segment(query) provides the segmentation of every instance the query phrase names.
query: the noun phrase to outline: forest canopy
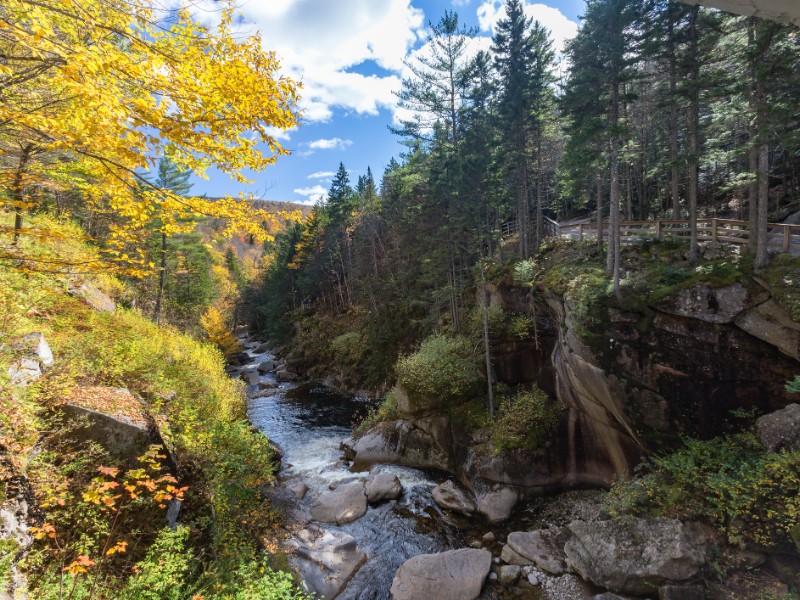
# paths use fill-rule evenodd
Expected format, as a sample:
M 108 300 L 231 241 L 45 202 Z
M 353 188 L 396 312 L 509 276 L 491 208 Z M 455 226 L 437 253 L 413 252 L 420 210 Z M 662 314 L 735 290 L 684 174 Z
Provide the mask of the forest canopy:
M 154 224 L 167 237 L 186 230 L 191 216 L 226 217 L 228 232 L 243 231 L 263 241 L 275 215 L 234 198 L 210 199 L 182 196 L 169 189 L 155 185 L 142 173 L 155 166 L 158 157 L 166 157 L 179 168 L 203 176 L 211 166 L 243 182 L 246 170 L 260 171 L 287 152 L 271 132 L 296 126 L 299 83 L 281 75 L 276 54 L 264 50 L 258 33 L 244 37 L 237 31 L 233 2 L 221 2 L 216 26 L 201 25 L 187 9 L 171 10 L 152 0 L 9 0 L 0 7 L 0 204 L 16 214 L 13 232 L 4 224 L 0 257 L 25 269 L 25 259 L 34 260 L 19 247 L 18 238 L 56 235 L 24 227 L 23 213 L 48 204 L 71 208 L 71 214 L 103 235 L 102 260 L 93 265 L 112 264 L 129 273 L 142 273 L 153 266 L 132 243 L 140 232 Z

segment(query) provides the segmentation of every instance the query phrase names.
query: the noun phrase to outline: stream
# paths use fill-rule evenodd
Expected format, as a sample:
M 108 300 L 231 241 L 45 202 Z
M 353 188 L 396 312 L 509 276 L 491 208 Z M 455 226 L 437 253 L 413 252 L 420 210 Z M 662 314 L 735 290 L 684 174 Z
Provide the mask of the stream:
M 341 441 L 350 435 L 353 421 L 368 410 L 369 400 L 341 395 L 327 388 L 313 384 L 277 383 L 272 373 L 260 375 L 260 384 L 277 387 L 251 400 L 249 408 L 249 421 L 284 451 L 279 478 L 283 481 L 300 479 L 310 488 L 301 504 L 307 506 L 333 484 L 367 478 L 377 473 L 390 473 L 399 477 L 404 489 L 401 499 L 369 507 L 364 517 L 343 525 L 320 525 L 325 529 L 335 529 L 352 535 L 368 559 L 338 596 L 336 600 L 387 600 L 395 573 L 406 560 L 414 556 L 466 547 L 489 531 L 496 533 L 499 541 L 485 545 L 497 557 L 507 531 L 525 529 L 536 520 L 531 513 L 523 510 L 509 523 L 493 527 L 478 519 L 469 519 L 443 511 L 431 499 L 431 489 L 446 479 L 447 475 L 390 465 L 376 465 L 368 472 L 351 472 L 339 447 Z M 481 596 L 483 600 L 509 598 L 538 599 L 543 597 L 539 589 L 531 587 L 509 591 L 497 584 L 487 583 Z M 275 359 L 271 353 L 256 354 L 248 350 L 253 360 L 242 369 L 254 369 L 259 363 Z

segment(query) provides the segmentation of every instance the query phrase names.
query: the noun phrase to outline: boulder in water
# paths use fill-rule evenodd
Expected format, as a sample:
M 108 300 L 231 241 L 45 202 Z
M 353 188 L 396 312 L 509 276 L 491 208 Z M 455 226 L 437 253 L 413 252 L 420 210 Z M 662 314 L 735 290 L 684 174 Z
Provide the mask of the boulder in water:
M 501 558 L 509 564 L 534 565 L 540 570 L 553 575 L 561 575 L 567 571 L 564 549 L 568 536 L 561 527 L 527 532 L 513 532 L 508 535 L 507 542 L 502 551 Z
M 267 373 L 271 372 L 274 368 L 274 361 L 268 360 L 261 363 L 257 366 L 257 371 L 260 373 Z
M 476 509 L 476 504 L 464 491 L 457 487 L 453 481 L 448 480 L 433 489 L 432 494 L 433 499 L 439 507 L 468 516 L 474 515 Z
M 240 377 L 243 381 L 249 385 L 257 385 L 259 382 L 259 375 L 257 371 L 253 370 L 248 370 L 241 373 Z
M 311 592 L 326 600 L 330 600 L 338 596 L 353 576 L 367 559 L 367 555 L 358 548 L 355 539 L 350 535 L 340 531 L 326 531 L 313 528 L 303 530 L 294 538 L 285 543 L 285 547 L 291 552 L 290 561 Z
M 391 590 L 392 600 L 473 600 L 479 597 L 483 585 L 491 567 L 491 553 L 485 550 L 471 549 L 461 549 L 441 553 L 418 555 L 406 561 L 398 570 L 394 578 Z
M 385 473 L 380 473 L 369 479 L 366 483 L 366 491 L 368 502 L 373 504 L 389 500 L 394 500 L 400 497 L 403 491 L 403 486 L 396 475 Z
M 334 491 L 321 494 L 314 502 L 311 507 L 311 514 L 313 519 L 320 522 L 342 524 L 353 521 L 364 515 L 367 509 L 367 498 L 364 483 L 360 481 L 350 483 L 338 486 Z
M 514 507 L 517 503 L 519 499 L 519 493 L 513 488 L 502 486 L 498 486 L 486 492 L 476 493 L 477 510 L 490 522 L 495 523 L 500 522 L 509 518 Z

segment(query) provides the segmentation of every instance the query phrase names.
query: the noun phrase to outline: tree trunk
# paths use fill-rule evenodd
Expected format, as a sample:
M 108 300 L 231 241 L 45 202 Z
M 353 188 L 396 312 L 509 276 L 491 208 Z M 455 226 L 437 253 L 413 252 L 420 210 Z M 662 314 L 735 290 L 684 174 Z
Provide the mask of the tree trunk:
M 697 21 L 700 7 L 696 6 L 691 11 L 689 24 L 689 53 L 691 64 L 689 72 L 690 97 L 688 123 L 688 195 L 690 230 L 690 238 L 689 261 L 693 263 L 698 259 L 697 205 L 698 199 L 699 171 L 699 60 Z
M 13 246 L 17 245 L 23 223 L 24 185 L 23 179 L 28 162 L 33 148 L 32 144 L 28 144 L 22 148 L 17 168 L 12 185 L 11 197 L 14 208 L 15 214 L 13 241 Z
M 768 109 L 764 81 L 763 77 L 758 77 L 756 84 L 756 101 L 758 125 L 758 161 L 757 184 L 758 189 L 757 200 L 757 234 L 756 255 L 754 265 L 756 269 L 764 269 L 768 263 L 768 224 L 769 180 L 769 144 L 767 138 Z
M 543 200 L 542 169 L 542 139 L 541 124 L 538 125 L 537 132 L 537 162 L 536 185 L 536 232 L 535 243 L 537 252 L 541 246 L 543 231 Z
M 485 276 L 483 257 L 481 257 L 481 272 L 482 294 L 482 310 L 483 332 L 483 337 L 485 356 L 485 364 L 487 376 L 487 388 L 490 417 L 494 417 L 494 398 L 491 353 L 489 338 L 489 329 L 488 306 L 489 301 L 488 292 L 488 288 Z
M 602 248 L 604 235 L 603 234 L 603 195 L 602 180 L 599 174 L 596 179 L 597 212 L 596 214 L 597 222 L 597 239 L 598 245 Z
M 164 291 L 165 287 L 167 254 L 167 235 L 162 231 L 161 238 L 161 258 L 159 278 L 159 284 L 154 313 L 154 318 L 157 324 L 161 325 L 161 317 Z
M 675 43 L 674 23 L 670 14 L 668 28 L 668 39 L 670 82 L 669 86 L 670 100 L 669 122 L 671 179 L 672 219 L 679 221 L 681 217 L 680 202 L 680 174 L 678 162 L 679 147 L 678 142 L 678 121 L 677 90 L 677 61 Z M 670 1 L 670 12 L 671 14 L 674 6 Z

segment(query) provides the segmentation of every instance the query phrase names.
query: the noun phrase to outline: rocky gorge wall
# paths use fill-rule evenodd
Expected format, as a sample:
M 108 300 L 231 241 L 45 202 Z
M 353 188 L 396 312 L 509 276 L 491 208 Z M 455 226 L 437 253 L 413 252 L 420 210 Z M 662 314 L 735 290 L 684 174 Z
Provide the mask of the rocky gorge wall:
M 406 401 L 402 389 L 397 390 L 399 421 L 384 423 L 344 445 L 352 458 L 363 466 L 383 461 L 453 472 L 475 495 L 479 510 L 491 520 L 505 519 L 518 499 L 587 486 L 608 486 L 615 477 L 629 473 L 646 453 L 678 447 L 681 436 L 707 438 L 743 427 L 755 415 L 777 410 L 792 402 L 784 384 L 800 372 L 800 327 L 771 296 L 768 290 L 753 277 L 720 287 L 702 281 L 626 311 L 607 303 L 593 308 L 590 318 L 563 295 L 540 290 L 537 340 L 493 339 L 493 363 L 497 379 L 512 385 L 535 382 L 563 405 L 561 416 L 544 446 L 534 451 L 512 451 L 497 455 L 490 451 L 486 432 L 468 427 L 445 402 L 426 412 Z M 531 313 L 531 292 L 511 285 L 492 288 L 491 304 L 506 311 Z

